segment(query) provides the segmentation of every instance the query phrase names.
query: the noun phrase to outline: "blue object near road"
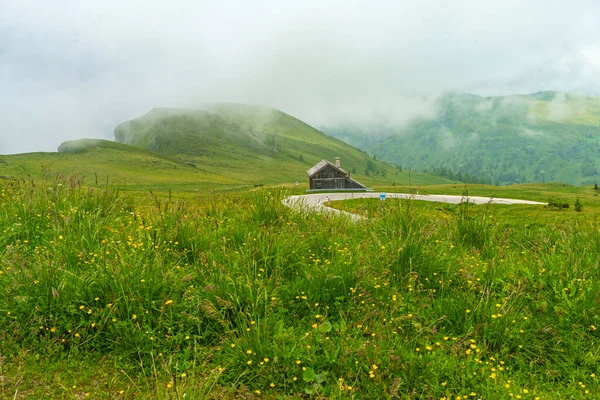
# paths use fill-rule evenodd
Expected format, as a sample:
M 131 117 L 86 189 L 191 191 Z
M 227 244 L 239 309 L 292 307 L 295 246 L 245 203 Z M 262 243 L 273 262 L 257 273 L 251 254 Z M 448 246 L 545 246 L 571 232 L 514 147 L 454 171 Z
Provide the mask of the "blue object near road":
M 386 197 L 386 193 L 380 193 L 380 200 L 383 200 L 381 201 L 385 200 Z

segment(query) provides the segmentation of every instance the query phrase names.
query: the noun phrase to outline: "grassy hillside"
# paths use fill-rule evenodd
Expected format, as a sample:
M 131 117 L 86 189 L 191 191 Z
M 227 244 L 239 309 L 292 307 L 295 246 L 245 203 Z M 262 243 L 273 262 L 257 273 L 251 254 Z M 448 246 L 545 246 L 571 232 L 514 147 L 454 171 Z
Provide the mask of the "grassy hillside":
M 436 118 L 414 120 L 405 126 L 370 132 L 356 130 L 332 129 L 327 132 L 339 137 L 344 137 L 385 161 L 407 168 L 432 171 L 457 179 L 498 184 L 557 181 L 572 184 L 592 185 L 599 180 L 600 158 L 600 98 L 571 95 L 557 92 L 542 92 L 534 94 L 499 97 L 483 97 L 461 94 L 447 94 L 438 101 Z
M 298 180 L 303 188 L 308 186 L 306 171 L 323 158 L 333 161 L 337 155 L 342 158 L 342 166 L 356 179 L 369 186 L 408 184 L 410 178 L 415 185 L 446 183 L 450 180 L 426 174 L 407 174 L 388 164 L 376 161 L 364 153 L 341 141 L 328 136 L 284 113 L 265 107 L 228 104 L 208 105 L 202 110 L 156 109 L 142 117 L 119 125 L 115 130 L 115 142 L 87 139 L 63 143 L 56 153 L 35 153 L 0 156 L 0 179 L 26 178 L 36 180 L 56 174 L 81 176 L 88 184 L 113 184 L 135 190 L 141 189 L 198 191 L 214 187 L 219 189 L 261 185 L 293 185 Z
M 351 173 L 354 178 L 368 185 L 373 185 L 408 182 L 408 174 L 399 171 L 394 167 L 375 160 L 346 143 L 328 136 L 299 120 L 279 111 L 266 107 L 235 104 L 206 105 L 204 110 L 156 109 L 142 117 L 119 125 L 115 130 L 115 137 L 118 141 L 166 154 L 196 165 L 218 169 L 228 176 L 241 181 L 259 181 L 267 184 L 299 181 L 306 182 L 306 171 L 323 158 L 333 161 L 337 156 L 341 157 L 342 167 Z M 416 184 L 442 183 L 438 178 L 426 175 L 413 175 Z
M 214 183 L 217 187 L 239 184 L 238 181 L 201 167 L 189 165 L 182 161 L 168 156 L 131 146 L 105 140 L 86 139 L 63 143 L 57 153 L 34 153 L 0 156 L 0 177 L 4 179 L 15 179 L 22 178 L 38 180 L 51 177 L 57 174 L 65 176 L 79 176 L 86 184 L 113 185 L 131 189 L 169 189 L 167 188 L 190 190 L 208 187 Z

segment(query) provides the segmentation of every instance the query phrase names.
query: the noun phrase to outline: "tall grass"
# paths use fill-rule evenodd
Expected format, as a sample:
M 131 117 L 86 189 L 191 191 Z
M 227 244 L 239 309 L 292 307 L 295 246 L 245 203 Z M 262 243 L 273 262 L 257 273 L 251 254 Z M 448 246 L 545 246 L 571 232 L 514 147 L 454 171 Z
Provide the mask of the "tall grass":
M 53 363 L 81 361 L 91 368 L 108 368 L 97 359 L 111 360 L 126 377 L 126 394 L 131 397 L 251 397 L 319 396 L 335 398 L 437 398 L 578 397 L 598 392 L 598 288 L 600 230 L 593 220 L 565 226 L 531 224 L 498 229 L 492 207 L 476 208 L 469 204 L 439 208 L 409 202 L 377 202 L 367 220 L 354 222 L 342 216 L 294 212 L 281 207 L 282 192 L 266 189 L 222 195 L 214 193 L 185 202 L 156 196 L 149 206 L 139 206 L 115 190 L 83 188 L 79 183 L 57 181 L 39 187 L 26 182 L 3 184 L 0 191 L 0 353 L 9 367 L 25 357 L 28 370 Z M 90 390 L 112 398 L 120 391 L 92 386 Z M 58 397 L 59 384 L 45 382 Z M 0 393 L 8 394 L 7 383 L 0 380 Z

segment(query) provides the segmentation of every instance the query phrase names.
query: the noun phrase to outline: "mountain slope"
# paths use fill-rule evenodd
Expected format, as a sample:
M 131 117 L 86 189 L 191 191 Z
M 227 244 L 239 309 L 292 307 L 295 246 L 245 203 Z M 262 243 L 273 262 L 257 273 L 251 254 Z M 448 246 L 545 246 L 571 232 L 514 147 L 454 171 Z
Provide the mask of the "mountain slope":
M 531 94 L 500 97 L 485 97 L 463 94 L 447 94 L 438 101 L 436 118 L 414 120 L 404 126 L 371 133 L 337 129 L 327 130 L 331 135 L 349 138 L 380 159 L 407 168 L 435 171 L 455 179 L 477 180 L 498 184 L 507 184 L 536 181 L 541 182 L 557 181 L 573 184 L 592 184 L 597 181 L 600 168 L 600 98 L 579 96 L 550 91 Z
M 306 170 L 324 158 L 333 161 L 338 155 L 342 160 L 342 167 L 351 173 L 354 178 L 368 185 L 408 182 L 408 175 L 389 165 L 375 160 L 366 154 L 339 140 L 326 135 L 301 121 L 280 111 L 266 107 L 224 103 L 204 106 L 203 110 L 167 109 L 155 109 L 142 117 L 119 125 L 115 130 L 115 140 L 165 154 L 205 168 L 217 169 L 229 177 L 242 181 L 259 181 L 267 184 L 306 180 Z M 443 183 L 439 178 L 428 175 L 414 176 L 419 184 Z
M 65 176 L 76 174 L 91 184 L 113 184 L 133 190 L 143 189 L 196 191 L 212 188 L 231 188 L 264 184 L 293 184 L 298 180 L 303 188 L 307 186 L 306 170 L 325 157 L 331 161 L 337 156 L 342 157 L 342 167 L 351 172 L 353 177 L 369 186 L 397 184 L 409 184 L 409 174 L 373 159 L 366 154 L 341 141 L 328 136 L 284 113 L 265 107 L 227 104 L 205 106 L 203 110 L 156 109 L 142 117 L 119 125 L 115 130 L 116 142 L 92 139 L 85 139 L 63 143 L 56 153 L 34 153 L 0 156 L 0 179 L 15 179 L 24 178 L 38 180 L 57 174 Z M 446 183 L 450 180 L 427 174 L 412 174 L 412 183 L 421 185 Z

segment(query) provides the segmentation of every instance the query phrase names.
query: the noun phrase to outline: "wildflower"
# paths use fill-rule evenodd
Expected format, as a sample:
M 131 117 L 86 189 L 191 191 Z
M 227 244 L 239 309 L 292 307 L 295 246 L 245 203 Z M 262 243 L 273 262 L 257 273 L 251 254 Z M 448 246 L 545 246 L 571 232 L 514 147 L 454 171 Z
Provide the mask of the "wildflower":
M 173 300 L 167 300 L 165 303 L 165 305 L 169 305 L 173 303 Z
M 276 386 L 275 385 L 272 381 L 270 384 L 271 389 L 272 388 Z
M 248 360 L 247 363 L 249 365 L 253 364 L 252 363 L 252 360 Z
M 135 315 L 134 313 L 132 316 L 132 319 L 136 319 L 137 317 L 136 313 Z
M 248 354 L 252 354 L 253 353 L 252 350 L 247 350 L 246 353 Z

